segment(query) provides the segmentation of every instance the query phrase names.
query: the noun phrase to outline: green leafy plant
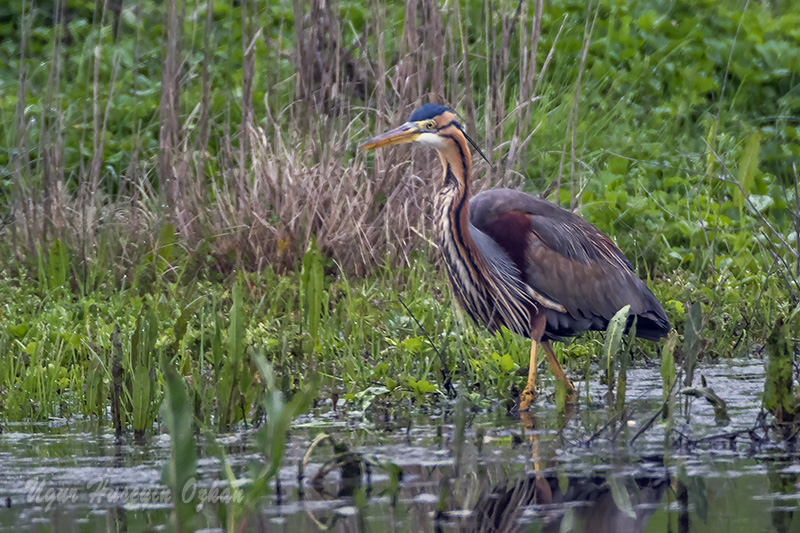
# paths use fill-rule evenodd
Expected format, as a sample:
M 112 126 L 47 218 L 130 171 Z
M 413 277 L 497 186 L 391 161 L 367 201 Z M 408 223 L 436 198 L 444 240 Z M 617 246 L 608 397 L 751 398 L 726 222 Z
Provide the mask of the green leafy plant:
M 701 349 L 701 340 L 702 320 L 701 307 L 699 302 L 695 302 L 687 307 L 685 328 L 684 331 L 684 340 L 682 349 L 684 360 L 684 386 L 690 387 L 692 384 L 694 372 Z
M 314 350 L 319 349 L 319 329 L 323 311 L 324 287 L 323 257 L 316 243 L 316 239 L 311 239 L 302 260 L 301 283 L 301 294 L 306 321 L 307 329 L 313 341 Z
M 170 437 L 170 459 L 165 463 L 162 475 L 162 480 L 172 493 L 174 527 L 179 531 L 193 531 L 195 522 L 195 504 L 186 498 L 188 485 L 193 482 L 196 475 L 197 463 L 197 453 L 194 433 L 193 412 L 184 380 L 176 370 L 166 360 L 162 360 L 162 367 L 165 380 L 165 398 L 160 410 L 160 415 Z
M 231 295 L 232 303 L 230 311 L 230 320 L 227 338 L 227 349 L 226 356 L 222 357 L 222 350 L 219 326 L 215 332 L 215 344 L 218 373 L 219 399 L 217 414 L 217 424 L 219 429 L 226 429 L 246 415 L 242 412 L 243 406 L 242 391 L 240 387 L 244 371 L 244 359 L 246 347 L 245 330 L 246 317 L 244 312 L 241 280 L 237 279 L 232 288 Z
M 135 439 L 140 440 L 144 439 L 146 431 L 151 427 L 155 418 L 155 409 L 154 405 L 156 376 L 156 344 L 158 336 L 158 319 L 152 307 L 147 307 L 138 315 L 131 341 L 130 372 L 130 386 L 131 418 Z
M 767 341 L 766 348 L 768 359 L 764 395 L 764 406 L 775 418 L 779 424 L 790 424 L 796 420 L 799 411 L 798 398 L 793 386 L 793 356 L 790 341 L 790 328 L 782 319 L 778 319 Z
M 603 353 L 602 360 L 605 367 L 606 378 L 610 392 L 614 390 L 614 386 L 616 381 L 617 364 L 622 345 L 622 340 L 630 312 L 630 305 L 626 305 L 617 311 L 610 321 L 606 331 L 605 342 L 603 346 Z
M 304 412 L 316 396 L 319 379 L 312 375 L 288 402 L 284 395 L 277 386 L 277 382 L 273 367 L 263 356 L 256 354 L 254 359 L 264 391 L 260 401 L 265 417 L 265 422 L 256 434 L 255 438 L 258 449 L 263 457 L 263 463 L 253 470 L 248 484 L 243 486 L 238 483 L 224 456 L 221 456 L 231 491 L 244 491 L 240 501 L 233 500 L 228 517 L 228 531 L 238 531 L 246 522 L 247 514 L 255 509 L 259 501 L 270 492 L 270 482 L 277 474 L 282 462 L 286 441 L 286 436 L 293 419 Z

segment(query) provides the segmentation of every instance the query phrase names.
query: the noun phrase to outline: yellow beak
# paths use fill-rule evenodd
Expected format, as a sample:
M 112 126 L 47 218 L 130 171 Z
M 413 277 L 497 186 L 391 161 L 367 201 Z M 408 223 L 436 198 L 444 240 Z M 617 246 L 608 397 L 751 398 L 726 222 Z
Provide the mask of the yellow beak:
M 409 143 L 415 141 L 421 133 L 416 124 L 409 122 L 387 132 L 377 136 L 364 143 L 360 148 L 366 150 L 370 150 L 386 146 Z

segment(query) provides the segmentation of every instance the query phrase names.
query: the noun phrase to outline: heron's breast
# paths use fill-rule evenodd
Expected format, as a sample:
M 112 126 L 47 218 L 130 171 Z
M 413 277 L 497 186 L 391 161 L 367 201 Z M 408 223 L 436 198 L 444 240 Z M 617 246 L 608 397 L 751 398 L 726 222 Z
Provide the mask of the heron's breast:
M 460 219 L 449 210 L 453 207 L 445 201 L 437 201 L 436 212 L 436 240 L 443 258 L 453 296 L 459 306 L 477 323 L 486 327 L 491 331 L 497 331 L 503 326 L 518 334 L 529 335 L 530 327 L 530 315 L 529 302 L 525 300 L 523 292 L 517 287 L 519 280 L 514 279 L 515 274 L 513 266 L 509 272 L 500 271 L 482 255 L 471 236 L 468 228 L 460 228 L 456 222 Z

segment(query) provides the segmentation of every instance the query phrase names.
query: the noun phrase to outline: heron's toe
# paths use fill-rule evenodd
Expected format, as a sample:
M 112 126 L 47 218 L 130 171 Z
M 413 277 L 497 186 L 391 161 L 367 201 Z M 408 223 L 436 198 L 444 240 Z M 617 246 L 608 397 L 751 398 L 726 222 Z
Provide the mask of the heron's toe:
M 538 397 L 539 395 L 538 391 L 534 387 L 528 386 L 521 392 L 520 398 L 519 411 L 527 411 Z

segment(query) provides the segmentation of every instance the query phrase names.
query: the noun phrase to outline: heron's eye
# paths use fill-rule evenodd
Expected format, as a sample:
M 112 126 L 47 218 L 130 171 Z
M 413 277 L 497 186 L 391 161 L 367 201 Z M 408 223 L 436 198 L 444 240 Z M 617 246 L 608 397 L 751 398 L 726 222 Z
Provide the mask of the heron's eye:
M 435 120 L 431 119 L 426 124 L 426 128 L 432 130 L 436 128 L 436 124 Z

